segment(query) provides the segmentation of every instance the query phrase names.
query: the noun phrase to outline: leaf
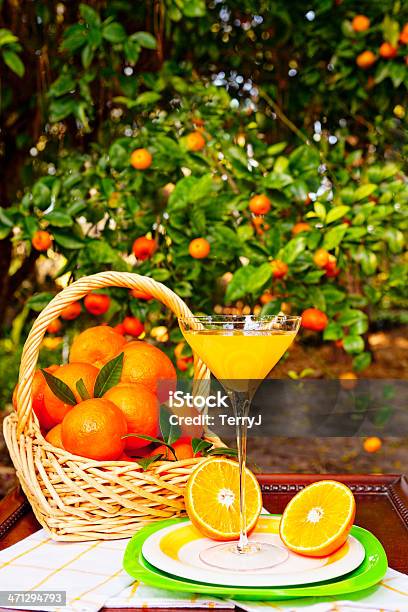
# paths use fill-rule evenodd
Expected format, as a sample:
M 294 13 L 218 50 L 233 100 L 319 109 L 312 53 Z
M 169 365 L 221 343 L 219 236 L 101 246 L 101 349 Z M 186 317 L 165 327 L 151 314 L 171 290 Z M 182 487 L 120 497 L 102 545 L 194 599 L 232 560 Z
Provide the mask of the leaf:
M 371 251 L 364 250 L 359 253 L 359 259 L 361 267 L 364 273 L 368 276 L 373 275 L 377 269 L 378 263 L 376 254 Z
M 353 362 L 353 369 L 357 371 L 361 371 L 368 367 L 370 365 L 372 358 L 371 353 L 367 352 L 364 352 L 354 357 L 352 364 Z
M 49 222 L 51 226 L 60 227 L 69 227 L 73 225 L 73 220 L 71 216 L 64 212 L 56 210 L 54 210 L 44 216 L 44 218 Z
M 333 341 L 341 339 L 343 336 L 343 332 L 341 326 L 337 323 L 331 320 L 325 329 L 323 335 L 323 339 L 329 341 Z
M 354 202 L 356 202 L 366 198 L 370 195 L 375 191 L 376 191 L 378 186 L 375 184 L 367 184 L 360 186 L 354 193 Z
M 344 216 L 350 209 L 350 206 L 340 205 L 332 208 L 328 213 L 326 219 L 326 224 L 332 223 L 333 222 Z
M 94 51 L 90 44 L 84 46 L 81 53 L 81 58 L 82 64 L 85 69 L 89 68 L 93 60 L 94 56 Z
M 84 241 L 77 238 L 72 235 L 54 231 L 53 236 L 56 243 L 60 246 L 68 250 L 76 250 L 83 249 L 85 245 Z
M 71 91 L 75 89 L 76 83 L 74 79 L 71 75 L 67 73 L 63 73 L 53 82 L 49 89 L 48 94 L 53 97 L 58 97 L 67 94 Z
M 384 233 L 384 237 L 388 244 L 389 250 L 394 254 L 400 253 L 403 250 L 405 242 L 404 234 L 399 230 L 393 227 L 389 227 Z
M 224 448 L 214 448 L 208 451 L 207 454 L 209 456 L 213 456 L 222 455 L 236 457 L 238 456 L 238 450 L 227 447 L 222 447 Z
M 161 96 L 159 93 L 152 91 L 146 91 L 141 94 L 136 98 L 135 103 L 140 106 L 145 105 L 151 105 L 155 103 L 159 100 L 160 100 Z
M 77 401 L 74 394 L 68 385 L 64 382 L 51 374 L 44 369 L 41 369 L 48 386 L 51 390 L 64 404 L 68 404 L 73 406 L 77 404 Z
M 272 156 L 276 155 L 280 153 L 286 148 L 287 144 L 287 142 L 281 141 L 283 142 L 276 143 L 272 145 L 270 145 L 267 149 L 267 154 Z
M 7 44 L 11 44 L 18 41 L 18 38 L 9 30 L 4 28 L 0 28 L 0 46 L 3 46 Z
M 17 76 L 21 77 L 24 75 L 25 69 L 24 65 L 19 56 L 14 52 L 10 50 L 4 50 L 2 53 L 3 59 L 6 64 Z
M 298 236 L 291 239 L 286 245 L 284 249 L 282 258 L 286 263 L 291 264 L 298 258 L 300 254 L 304 252 L 306 248 L 307 239 L 306 236 Z
M 9 217 L 6 211 L 6 210 L 1 207 L 0 208 L 0 223 L 7 227 L 11 229 L 12 228 L 14 227 L 14 223 L 13 222 Z
M 387 13 L 384 18 L 382 26 L 383 28 L 383 34 L 384 40 L 390 43 L 393 47 L 397 46 L 399 34 L 399 25 L 397 21 L 392 19 Z
M 248 290 L 252 293 L 257 293 L 272 277 L 272 269 L 269 263 L 265 263 L 260 266 L 254 270 L 253 274 L 248 278 Z
M 82 378 L 76 382 L 76 388 L 78 392 L 78 393 L 83 401 L 90 399 L 90 396 L 84 382 Z
M 26 305 L 32 310 L 36 312 L 41 312 L 48 304 L 52 300 L 54 296 L 53 294 L 45 292 L 41 292 L 43 293 L 38 293 L 34 295 L 27 300 Z
M 361 319 L 350 326 L 349 331 L 350 335 L 359 335 L 363 334 L 367 331 L 369 326 L 368 323 L 368 319 Z
M 179 439 L 181 435 L 181 429 L 179 425 L 174 425 L 170 423 L 170 418 L 173 413 L 166 408 L 163 404 L 160 408 L 159 424 L 161 433 L 164 441 L 167 445 L 171 445 Z
M 331 229 L 325 234 L 323 244 L 323 248 L 329 251 L 333 249 L 338 246 L 341 242 L 348 228 L 348 224 L 341 224 Z
M 109 389 L 118 384 L 121 376 L 123 365 L 124 353 L 122 352 L 103 366 L 98 375 L 95 382 L 94 393 L 94 398 L 101 398 Z
M 359 310 L 355 309 L 348 308 L 342 312 L 337 321 L 341 326 L 348 326 L 352 325 L 358 321 L 367 319 L 367 315 L 363 312 Z
M 64 97 L 64 98 L 53 100 L 50 105 L 50 122 L 58 122 L 64 119 L 70 115 L 75 113 L 77 109 L 77 103 L 75 99 L 71 97 Z
M 81 17 L 86 21 L 89 25 L 96 26 L 100 25 L 100 18 L 98 14 L 92 7 L 87 4 L 80 3 L 80 9 L 79 7 Z
M 202 452 L 204 456 L 208 450 L 212 448 L 213 444 L 205 440 L 198 438 L 193 438 L 191 443 L 194 456 L 201 452 Z
M 102 36 L 107 40 L 112 43 L 119 43 L 123 42 L 126 38 L 126 33 L 122 25 L 118 22 L 114 22 L 104 26 L 102 32 Z
M 314 209 L 317 216 L 323 221 L 325 220 L 326 216 L 326 210 L 325 206 L 321 203 L 317 201 L 314 204 Z
M 83 24 L 74 24 L 74 25 L 66 29 L 64 33 L 64 37 L 63 41 L 61 45 L 61 50 L 70 52 L 72 54 L 84 45 L 87 41 L 87 35 L 86 26 Z
M 151 49 L 155 49 L 157 45 L 156 40 L 154 36 L 148 32 L 141 31 L 131 35 L 130 39 L 137 42 L 142 47 Z
M 185 0 L 182 4 L 182 10 L 185 16 L 194 18 L 201 17 L 205 16 L 206 12 L 206 7 L 205 0 Z
M 167 269 L 163 268 L 157 268 L 152 270 L 151 275 L 152 278 L 160 282 L 168 280 L 171 276 L 171 272 Z
M 245 296 L 248 292 L 248 284 L 251 276 L 255 270 L 253 266 L 248 265 L 240 268 L 236 271 L 227 287 L 225 298 L 226 302 L 234 301 L 240 298 Z
M 176 459 L 177 459 L 175 451 L 173 447 L 162 440 L 159 439 L 148 435 L 131 433 L 130 434 L 126 434 L 121 438 L 125 439 L 129 437 L 134 437 L 139 438 L 150 441 L 151 442 L 166 446 L 172 453 L 175 458 Z
M 358 335 L 348 334 L 343 339 L 343 345 L 346 352 L 351 354 L 363 352 L 364 348 L 364 341 L 362 337 Z
M 158 454 L 148 457 L 138 458 L 137 460 L 137 464 L 141 467 L 142 467 L 143 471 L 147 471 L 151 464 L 163 458 L 163 454 Z

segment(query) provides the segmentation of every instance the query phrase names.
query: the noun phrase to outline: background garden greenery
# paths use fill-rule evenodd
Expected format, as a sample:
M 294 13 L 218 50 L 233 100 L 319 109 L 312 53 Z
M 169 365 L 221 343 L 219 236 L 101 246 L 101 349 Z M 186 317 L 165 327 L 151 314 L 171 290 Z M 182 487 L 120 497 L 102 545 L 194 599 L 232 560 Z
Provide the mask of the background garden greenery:
M 408 16 L 407 3 L 388 0 L 382 2 L 318 1 L 185 0 L 62 2 L 0 2 L 0 58 L 1 92 L 0 147 L 2 180 L 0 186 L 0 307 L 2 328 L 1 358 L 14 363 L 4 370 L 6 394 L 14 382 L 9 372 L 16 369 L 21 340 L 36 314 L 57 290 L 56 279 L 70 280 L 105 269 L 136 271 L 168 284 L 196 311 L 211 312 L 215 306 L 232 306 L 239 300 L 253 308 L 266 290 L 273 296 L 262 311 L 298 313 L 311 306 L 326 312 L 330 322 L 322 336 L 325 341 L 341 340 L 357 371 L 371 363 L 364 336 L 371 322 L 379 317 L 400 317 L 406 300 L 407 270 L 404 248 L 408 188 L 406 172 L 407 134 L 408 45 L 399 40 Z M 158 303 L 135 300 L 122 290 L 111 290 L 112 307 L 102 319 L 116 324 L 129 312 L 142 319 L 147 327 L 167 326 L 171 340 L 179 340 L 174 320 Z M 145 235 L 157 239 L 158 249 L 150 259 L 137 262 L 130 252 L 135 238 Z M 260 227 L 247 207 L 251 195 L 265 193 L 273 204 Z M 341 274 L 331 278 L 312 261 L 317 248 L 327 249 L 336 259 Z M 39 228 L 51 232 L 54 242 L 47 261 L 30 243 Z M 154 156 L 151 167 L 141 172 L 129 164 L 132 151 L 143 146 Z M 188 253 L 189 242 L 198 236 L 210 241 L 210 256 L 199 261 Z M 207 144 L 198 152 L 188 150 L 186 135 L 199 129 Z M 290 270 L 283 279 L 273 278 L 272 259 L 284 260 Z M 376 62 L 365 70 L 355 63 L 364 50 L 374 51 Z M 361 13 L 370 19 L 369 29 L 355 33 L 352 18 Z M 395 57 L 385 60 L 378 51 L 385 40 L 398 49 Z M 293 236 L 293 226 L 307 221 L 310 230 Z M 90 324 L 83 316 L 76 324 Z M 40 260 L 46 273 L 38 274 Z

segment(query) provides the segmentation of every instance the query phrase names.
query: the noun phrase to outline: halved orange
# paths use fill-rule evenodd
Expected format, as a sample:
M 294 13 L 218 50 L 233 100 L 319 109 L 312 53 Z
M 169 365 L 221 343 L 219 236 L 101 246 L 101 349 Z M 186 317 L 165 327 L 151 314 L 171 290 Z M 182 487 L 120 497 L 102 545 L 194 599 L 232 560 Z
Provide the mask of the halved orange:
M 280 524 L 280 536 L 285 545 L 291 550 L 301 555 L 315 557 L 327 556 L 342 546 L 345 542 L 354 521 L 356 507 L 353 494 L 347 486 L 339 482 L 331 480 L 322 480 L 309 485 L 295 495 L 285 508 Z
M 195 527 L 205 536 L 216 540 L 225 541 L 238 539 L 240 530 L 239 511 L 239 467 L 237 462 L 223 458 L 211 458 L 201 463 L 192 473 L 187 482 L 185 492 L 185 503 L 188 516 Z M 262 508 L 262 497 L 259 484 L 251 470 L 246 469 L 245 487 L 246 519 L 247 530 L 249 534 L 255 527 Z

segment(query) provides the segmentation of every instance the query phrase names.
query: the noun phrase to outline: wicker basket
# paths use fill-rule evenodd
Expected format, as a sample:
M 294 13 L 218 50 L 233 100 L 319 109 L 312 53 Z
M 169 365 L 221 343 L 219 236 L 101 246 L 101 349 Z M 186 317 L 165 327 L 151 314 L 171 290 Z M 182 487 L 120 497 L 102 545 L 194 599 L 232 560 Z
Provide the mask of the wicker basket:
M 41 434 L 37 418 L 31 409 L 31 388 L 40 346 L 48 325 L 68 305 L 82 298 L 91 291 L 111 286 L 145 290 L 173 311 L 176 316 L 191 315 L 190 311 L 181 299 L 168 288 L 150 278 L 131 273 L 105 272 L 80 279 L 59 293 L 39 315 L 30 332 L 24 347 L 20 369 L 16 413 L 9 415 L 4 422 L 4 433 L 7 445 L 23 489 L 39 522 L 55 540 L 80 541 L 98 539 L 114 539 L 128 537 L 145 524 L 151 521 L 183 515 L 184 509 L 183 488 L 190 473 L 202 459 L 196 458 L 179 461 L 156 462 L 145 472 L 137 464 L 123 461 L 97 461 L 73 455 L 48 443 Z M 194 365 L 197 384 L 207 387 L 209 379 L 209 370 L 199 359 L 195 358 Z M 216 444 L 221 444 L 218 438 L 210 438 Z

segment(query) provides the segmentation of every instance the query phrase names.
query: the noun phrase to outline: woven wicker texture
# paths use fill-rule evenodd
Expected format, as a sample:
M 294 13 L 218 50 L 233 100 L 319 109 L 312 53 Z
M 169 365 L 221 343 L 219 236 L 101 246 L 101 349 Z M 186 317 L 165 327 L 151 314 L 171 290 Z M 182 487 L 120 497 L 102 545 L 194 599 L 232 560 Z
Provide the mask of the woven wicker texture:
M 54 539 L 76 541 L 129 537 L 147 522 L 182 515 L 184 511 L 183 489 L 190 473 L 202 459 L 198 458 L 175 461 L 155 462 L 145 473 L 137 464 L 121 461 L 108 461 L 100 462 L 73 455 L 48 443 L 41 434 L 37 418 L 31 408 L 31 389 L 41 343 L 49 323 L 56 318 L 67 305 L 81 299 L 91 291 L 111 286 L 145 290 L 169 308 L 178 317 L 192 314 L 182 300 L 171 290 L 150 278 L 131 273 L 113 272 L 104 272 L 81 278 L 59 293 L 38 316 L 27 338 L 22 355 L 17 396 L 17 412 L 7 417 L 4 422 L 4 433 L 7 445 L 23 489 L 40 524 L 48 530 Z M 199 359 L 194 358 L 195 379 L 203 391 L 207 389 L 210 371 Z M 214 443 L 220 445 L 218 438 L 210 438 Z

